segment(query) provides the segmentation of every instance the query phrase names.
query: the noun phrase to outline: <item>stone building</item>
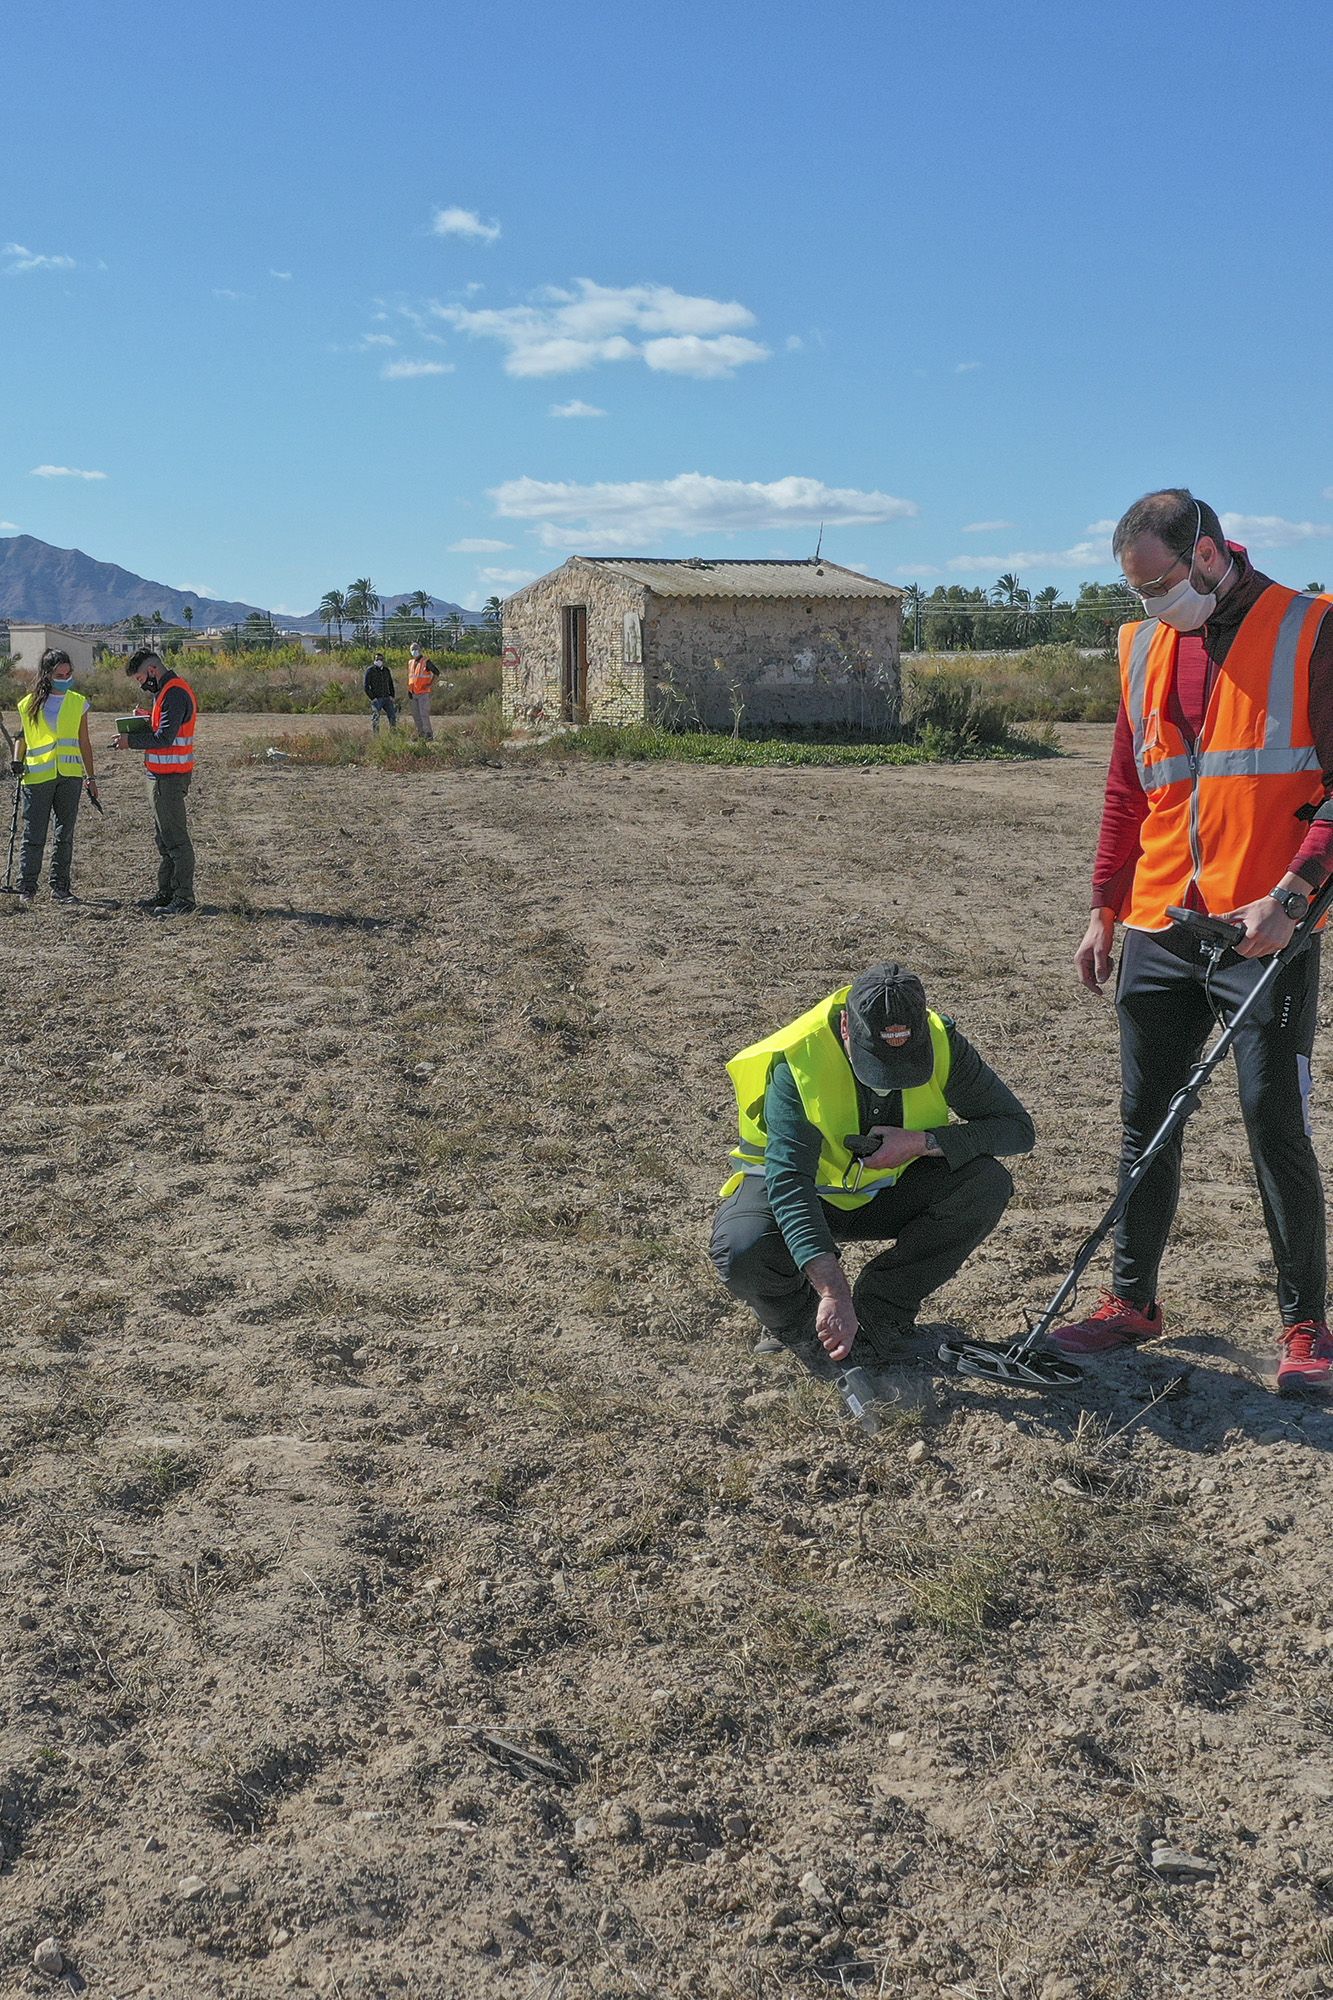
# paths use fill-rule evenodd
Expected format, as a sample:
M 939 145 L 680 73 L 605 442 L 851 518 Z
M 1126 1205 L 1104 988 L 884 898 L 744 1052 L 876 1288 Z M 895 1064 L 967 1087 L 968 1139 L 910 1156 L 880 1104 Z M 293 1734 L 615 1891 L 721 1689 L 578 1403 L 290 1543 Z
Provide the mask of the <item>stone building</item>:
M 503 605 L 503 700 L 506 717 L 521 724 L 655 721 L 713 730 L 884 729 L 899 721 L 901 590 L 825 560 L 716 560 L 577 556 L 510 596 Z
M 13 620 L 0 620 L 0 652 L 11 656 L 20 671 L 35 674 L 43 653 L 52 647 L 67 651 L 76 674 L 91 670 L 98 654 L 94 639 L 57 625 Z

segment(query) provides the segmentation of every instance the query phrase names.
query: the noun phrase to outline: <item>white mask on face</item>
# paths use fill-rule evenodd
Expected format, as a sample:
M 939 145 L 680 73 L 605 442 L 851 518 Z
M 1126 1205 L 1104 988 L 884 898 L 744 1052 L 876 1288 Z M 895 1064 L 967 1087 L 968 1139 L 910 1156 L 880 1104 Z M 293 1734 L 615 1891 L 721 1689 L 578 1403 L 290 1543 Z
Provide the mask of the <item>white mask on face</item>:
M 1227 570 L 1210 591 L 1202 592 L 1196 589 L 1192 580 L 1195 555 L 1201 528 L 1201 510 L 1195 502 L 1198 516 L 1187 576 L 1161 596 L 1141 596 L 1146 618 L 1158 620 L 1180 633 L 1191 633 L 1200 629 L 1212 615 L 1217 603 L 1217 592 L 1234 566 L 1234 557 L 1229 561 Z

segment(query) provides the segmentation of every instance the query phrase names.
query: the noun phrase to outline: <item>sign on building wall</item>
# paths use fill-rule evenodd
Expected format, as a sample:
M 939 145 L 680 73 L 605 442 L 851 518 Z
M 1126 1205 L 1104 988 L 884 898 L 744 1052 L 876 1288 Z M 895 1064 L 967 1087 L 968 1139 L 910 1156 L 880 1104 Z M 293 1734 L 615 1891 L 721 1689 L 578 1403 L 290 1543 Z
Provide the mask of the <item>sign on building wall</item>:
M 641 665 L 643 660 L 642 637 L 642 624 L 640 615 L 634 611 L 625 611 L 623 618 L 623 664 L 627 666 L 634 665 Z

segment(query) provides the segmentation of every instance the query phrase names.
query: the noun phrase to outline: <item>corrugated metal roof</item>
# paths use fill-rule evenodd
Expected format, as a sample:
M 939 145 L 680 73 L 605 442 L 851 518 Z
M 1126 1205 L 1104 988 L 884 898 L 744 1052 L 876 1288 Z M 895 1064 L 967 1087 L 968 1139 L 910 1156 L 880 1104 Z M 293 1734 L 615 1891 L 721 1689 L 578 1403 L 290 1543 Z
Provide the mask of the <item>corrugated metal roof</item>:
M 895 587 L 824 560 L 679 559 L 591 556 L 577 558 L 610 570 L 662 596 L 690 598 L 779 598 L 794 597 L 898 599 L 904 593 Z

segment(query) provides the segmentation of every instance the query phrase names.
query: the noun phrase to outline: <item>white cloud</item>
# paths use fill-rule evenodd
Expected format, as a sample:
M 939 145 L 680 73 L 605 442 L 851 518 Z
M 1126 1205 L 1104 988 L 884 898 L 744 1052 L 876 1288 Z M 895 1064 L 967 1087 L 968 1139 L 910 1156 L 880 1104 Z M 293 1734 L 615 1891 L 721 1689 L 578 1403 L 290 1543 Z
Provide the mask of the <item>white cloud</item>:
M 955 365 L 954 373 L 963 374 L 979 370 L 982 365 L 978 360 L 962 361 Z
M 510 589 L 515 589 L 532 580 L 539 573 L 526 569 L 484 568 L 479 573 L 479 581 L 484 584 L 506 586 Z
M 956 573 L 999 575 L 1008 572 L 1019 574 L 1026 570 L 1044 570 L 1064 568 L 1082 570 L 1108 567 L 1111 561 L 1109 548 L 1099 539 L 1081 541 L 1062 551 L 1018 551 L 1000 555 L 961 556 L 950 559 L 947 565 L 948 571 Z
M 448 552 L 460 554 L 477 554 L 498 553 L 510 549 L 513 545 L 508 542 L 496 539 L 480 537 L 481 538 L 465 538 L 448 545 Z
M 1321 497 L 1328 500 L 1333 500 L 1333 486 L 1329 486 L 1322 489 Z
M 285 282 L 291 281 L 293 275 L 291 271 L 280 270 L 270 267 L 269 274 L 274 279 Z
M 573 399 L 567 402 L 552 404 L 549 410 L 550 417 L 564 419 L 582 419 L 603 417 L 607 414 L 606 410 L 577 399 Z
M 793 333 L 786 338 L 784 345 L 787 352 L 798 352 L 803 351 L 805 343 L 801 335 Z
M 655 371 L 710 377 L 728 376 L 739 365 L 768 358 L 768 349 L 737 332 L 754 324 L 754 315 L 739 302 L 684 295 L 662 285 L 607 287 L 579 278 L 575 290 L 545 288 L 534 303 L 506 308 L 433 307 L 435 314 L 472 338 L 495 339 L 505 350 L 504 371 L 517 377 L 541 377 L 578 371 L 604 363 L 641 357 Z
M 453 371 L 453 364 L 434 361 L 399 360 L 387 363 L 381 371 L 381 380 L 403 380 L 444 375 Z
M 392 348 L 397 346 L 398 342 L 393 335 L 383 332 L 376 332 L 365 335 L 359 345 L 361 350 L 376 348 Z
M 102 470 L 87 470 L 47 464 L 43 464 L 31 469 L 30 476 L 46 478 L 73 478 L 89 481 L 104 481 L 108 475 Z
M 251 295 L 229 288 L 213 287 L 212 294 L 215 298 L 228 301 L 239 301 L 247 298 Z
M 738 366 L 767 359 L 770 351 L 759 343 L 743 336 L 727 335 L 706 339 L 695 334 L 654 339 L 645 343 L 642 352 L 648 367 L 656 371 L 690 376 L 699 379 L 721 379 L 731 376 Z
M 212 586 L 192 583 L 182 583 L 179 587 L 183 594 L 200 598 L 206 600 L 216 600 L 220 594 L 216 588 Z M 281 606 L 272 606 L 273 611 L 282 610 Z
M 917 564 L 912 566 L 900 565 L 893 570 L 893 575 L 908 581 L 916 581 L 926 577 L 937 577 L 944 574 L 938 567 L 930 564 Z
M 991 533 L 1005 532 L 1014 528 L 1015 524 L 1011 521 L 1001 519 L 976 522 L 964 525 L 961 531 L 968 534 Z
M 18 524 L 8 521 L 0 521 L 0 533 L 7 534 L 16 534 L 22 532 Z
M 502 228 L 498 222 L 483 222 L 478 213 L 456 206 L 435 210 L 432 226 L 433 233 L 440 236 L 455 236 L 470 240 L 492 243 L 500 238 Z
M 1220 517 L 1225 533 L 1231 538 L 1243 542 L 1247 547 L 1257 549 L 1275 549 L 1333 536 L 1333 524 L 1319 524 L 1307 521 L 1293 521 L 1277 516 L 1260 516 L 1225 512 Z
M 541 545 L 557 549 L 641 548 L 664 540 L 818 526 L 873 525 L 917 514 L 916 504 L 876 491 L 832 488 L 812 478 L 792 476 L 770 482 L 726 480 L 689 472 L 664 481 L 579 484 L 521 478 L 503 483 L 489 493 L 500 516 L 538 522 Z
M 1090 537 L 1104 536 L 1110 538 L 1119 522 L 1114 518 L 1105 518 L 1093 522 L 1086 527 L 1085 534 Z
M 37 253 L 16 242 L 8 242 L 0 250 L 0 254 L 11 261 L 4 266 L 7 274 L 16 275 L 35 270 L 72 270 L 76 268 L 76 260 L 66 255 Z

